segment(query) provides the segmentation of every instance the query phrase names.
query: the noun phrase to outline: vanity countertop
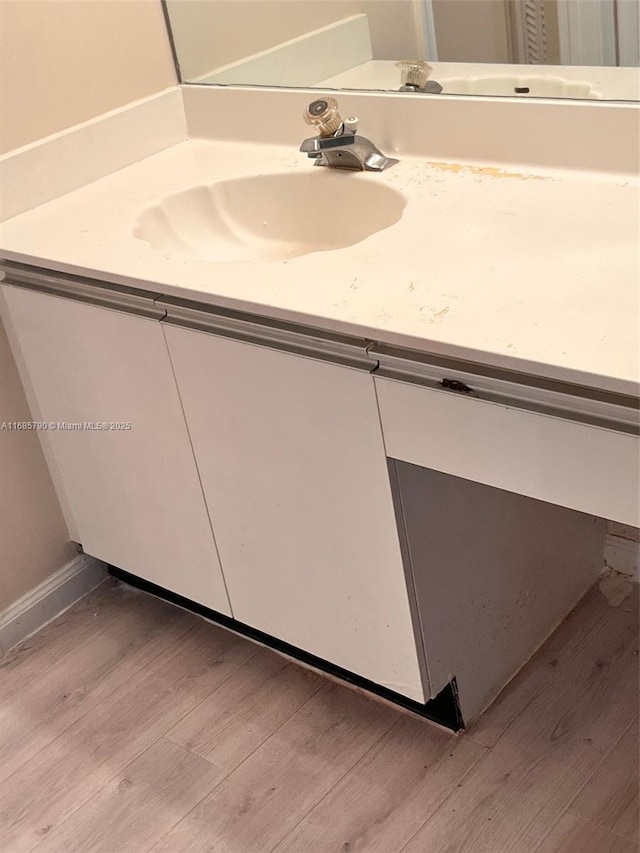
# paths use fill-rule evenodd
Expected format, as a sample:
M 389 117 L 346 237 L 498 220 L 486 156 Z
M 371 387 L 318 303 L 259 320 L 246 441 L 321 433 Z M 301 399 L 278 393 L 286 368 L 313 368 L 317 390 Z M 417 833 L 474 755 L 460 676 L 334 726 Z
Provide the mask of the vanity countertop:
M 344 182 L 378 181 L 396 189 L 408 199 L 400 222 L 345 249 L 304 255 L 284 261 L 215 262 L 165 255 L 132 235 L 138 213 L 166 196 L 186 188 L 247 175 L 313 171 L 313 165 L 293 147 L 207 141 L 186 141 L 2 223 L 0 252 L 4 258 L 329 329 L 428 352 L 453 356 L 622 393 L 637 393 L 639 376 L 639 215 L 637 182 L 624 175 L 562 171 L 530 171 L 520 168 L 438 163 L 407 157 L 383 173 L 339 173 Z

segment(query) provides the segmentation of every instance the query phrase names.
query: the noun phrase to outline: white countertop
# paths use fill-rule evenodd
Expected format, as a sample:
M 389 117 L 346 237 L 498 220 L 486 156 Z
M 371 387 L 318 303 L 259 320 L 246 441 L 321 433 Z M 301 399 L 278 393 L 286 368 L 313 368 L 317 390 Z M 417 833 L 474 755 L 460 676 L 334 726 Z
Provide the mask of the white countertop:
M 640 276 L 638 183 L 625 177 L 586 172 L 527 172 L 516 166 L 505 169 L 436 164 L 407 157 L 383 173 L 340 173 L 343 181 L 380 181 L 402 192 L 408 199 L 401 221 L 353 246 L 337 251 L 309 254 L 286 261 L 218 263 L 162 254 L 132 235 L 137 215 L 167 195 L 194 186 L 245 175 L 314 170 L 313 164 L 291 147 L 205 141 L 186 141 L 0 224 L 0 251 L 7 259 L 75 273 L 370 338 L 433 353 L 445 354 L 623 393 L 637 393 L 639 376 L 639 285 Z

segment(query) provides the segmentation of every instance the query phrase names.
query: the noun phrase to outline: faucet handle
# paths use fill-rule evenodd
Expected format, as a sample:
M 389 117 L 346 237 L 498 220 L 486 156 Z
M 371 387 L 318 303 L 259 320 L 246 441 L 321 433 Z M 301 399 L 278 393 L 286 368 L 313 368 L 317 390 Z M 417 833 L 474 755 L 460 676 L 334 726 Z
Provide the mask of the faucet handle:
M 351 116 L 344 121 L 345 130 L 355 135 L 357 131 L 359 120 L 356 116 Z
M 338 105 L 336 99 L 328 96 L 325 98 L 317 99 L 309 104 L 303 114 L 304 119 L 307 124 L 317 127 L 320 136 L 325 137 L 333 136 L 339 130 L 342 125 L 342 120 L 338 111 Z
M 433 69 L 426 61 L 420 60 L 415 61 L 407 60 L 396 62 L 396 67 L 400 68 L 402 86 L 405 86 L 417 89 L 424 89 L 427 83 L 429 76 Z

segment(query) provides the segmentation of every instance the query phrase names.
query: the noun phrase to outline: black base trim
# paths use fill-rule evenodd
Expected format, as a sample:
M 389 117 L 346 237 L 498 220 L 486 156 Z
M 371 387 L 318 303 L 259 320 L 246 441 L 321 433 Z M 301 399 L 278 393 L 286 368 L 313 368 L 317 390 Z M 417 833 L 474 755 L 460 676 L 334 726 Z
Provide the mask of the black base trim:
M 460 731 L 464 726 L 457 699 L 457 687 L 454 679 L 433 699 L 424 704 L 419 703 L 380 685 L 248 625 L 116 567 L 110 565 L 107 570 L 114 578 L 194 613 L 248 638 L 254 640 L 367 691 L 451 730 L 455 732 Z

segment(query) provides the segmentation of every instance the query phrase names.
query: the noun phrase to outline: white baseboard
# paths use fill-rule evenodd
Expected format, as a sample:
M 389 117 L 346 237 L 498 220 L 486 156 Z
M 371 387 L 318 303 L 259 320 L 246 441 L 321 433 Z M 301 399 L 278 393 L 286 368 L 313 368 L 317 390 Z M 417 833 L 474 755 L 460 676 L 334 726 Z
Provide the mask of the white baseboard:
M 36 587 L 16 601 L 0 615 L 0 656 L 38 630 L 100 584 L 106 576 L 106 565 L 97 559 L 84 554 L 80 554 Z

